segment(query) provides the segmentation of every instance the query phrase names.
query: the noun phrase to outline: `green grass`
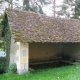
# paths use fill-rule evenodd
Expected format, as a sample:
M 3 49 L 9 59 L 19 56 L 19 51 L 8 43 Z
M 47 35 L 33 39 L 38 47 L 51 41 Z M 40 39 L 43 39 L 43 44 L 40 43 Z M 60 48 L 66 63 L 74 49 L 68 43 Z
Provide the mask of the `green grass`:
M 29 72 L 25 74 L 21 75 L 15 74 L 8 74 L 10 73 L 2 74 L 0 76 L 0 80 L 80 80 L 80 65 L 75 65 L 73 66 L 68 66 L 57 68 L 50 69 L 38 70 L 33 72 Z
M 5 50 L 0 48 L 0 51 L 4 51 Z

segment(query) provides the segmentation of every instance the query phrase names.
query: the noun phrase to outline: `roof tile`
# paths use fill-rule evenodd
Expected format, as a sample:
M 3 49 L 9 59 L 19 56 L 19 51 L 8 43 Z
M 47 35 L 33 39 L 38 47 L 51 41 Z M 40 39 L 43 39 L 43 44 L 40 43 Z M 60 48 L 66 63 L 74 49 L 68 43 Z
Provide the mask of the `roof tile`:
M 31 12 L 24 11 L 20 11 L 11 9 L 6 9 L 6 13 L 8 17 L 9 22 L 11 29 L 12 33 L 12 37 L 16 40 L 14 41 L 27 42 L 80 42 L 80 20 L 74 19 L 65 19 L 59 18 L 49 17 L 44 15 Z

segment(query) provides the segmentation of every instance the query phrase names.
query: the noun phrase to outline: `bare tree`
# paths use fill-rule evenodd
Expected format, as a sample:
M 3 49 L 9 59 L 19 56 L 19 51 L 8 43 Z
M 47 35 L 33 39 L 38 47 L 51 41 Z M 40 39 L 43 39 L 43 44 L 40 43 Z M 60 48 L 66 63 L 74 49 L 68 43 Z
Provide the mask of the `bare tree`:
M 56 0 L 53 0 L 53 13 L 54 17 L 56 17 L 55 13 L 56 15 L 56 10 L 55 7 L 56 9 L 55 3 L 56 5 Z

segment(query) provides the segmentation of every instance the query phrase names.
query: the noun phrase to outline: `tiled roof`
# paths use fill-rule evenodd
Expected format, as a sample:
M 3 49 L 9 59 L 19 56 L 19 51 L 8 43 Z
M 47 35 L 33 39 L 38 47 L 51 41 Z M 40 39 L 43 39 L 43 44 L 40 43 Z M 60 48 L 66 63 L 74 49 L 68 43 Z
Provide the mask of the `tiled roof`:
M 6 13 L 8 17 L 9 24 L 12 32 L 12 38 L 16 39 L 15 40 L 15 41 L 26 42 L 80 42 L 80 20 L 74 19 L 66 19 L 58 18 L 50 17 L 43 15 L 31 12 L 23 11 L 19 11 L 11 9 L 6 9 Z

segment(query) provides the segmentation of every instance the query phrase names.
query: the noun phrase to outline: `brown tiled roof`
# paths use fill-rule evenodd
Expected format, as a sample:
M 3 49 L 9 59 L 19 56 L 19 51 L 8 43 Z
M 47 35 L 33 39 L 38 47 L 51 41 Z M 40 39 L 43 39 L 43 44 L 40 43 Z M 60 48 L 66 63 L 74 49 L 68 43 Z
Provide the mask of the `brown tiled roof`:
M 19 11 L 10 9 L 6 9 L 6 11 L 8 18 L 10 26 L 12 33 L 12 38 L 16 39 L 15 40 L 15 41 L 26 42 L 80 42 L 80 20 L 72 19 L 65 19 L 57 18 L 49 17 L 44 15 L 38 14 L 31 12 L 23 11 Z

